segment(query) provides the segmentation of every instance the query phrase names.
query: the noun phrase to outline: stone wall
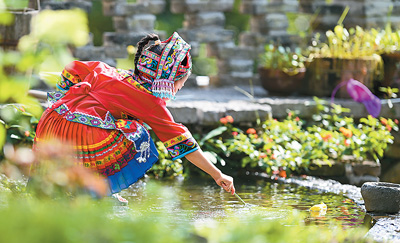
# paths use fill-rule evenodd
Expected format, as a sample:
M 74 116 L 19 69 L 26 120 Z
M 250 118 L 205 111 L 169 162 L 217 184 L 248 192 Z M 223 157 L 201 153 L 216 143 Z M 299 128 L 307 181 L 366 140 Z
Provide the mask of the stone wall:
M 346 6 L 350 6 L 350 10 L 345 19 L 344 23 L 346 27 L 358 25 L 365 27 L 384 27 L 390 7 L 393 6 L 391 21 L 394 27 L 400 27 L 400 3 L 394 0 L 383 0 L 378 2 L 370 0 L 334 0 L 329 2 L 322 0 L 240 0 L 240 12 L 250 16 L 250 30 L 239 34 L 239 43 L 235 43 L 233 31 L 225 28 L 226 18 L 224 14 L 233 10 L 235 0 L 169 0 L 170 12 L 177 14 L 184 14 L 183 28 L 177 30 L 192 46 L 192 55 L 197 56 L 199 44 L 206 43 L 208 48 L 208 55 L 217 59 L 218 72 L 216 76 L 211 77 L 211 84 L 220 86 L 241 84 L 258 83 L 258 76 L 256 70 L 258 53 L 263 50 L 263 46 L 271 40 L 275 40 L 286 45 L 295 45 L 301 41 L 297 35 L 289 34 L 286 29 L 289 25 L 287 13 L 304 14 L 317 16 L 312 24 L 312 31 L 317 32 L 323 32 L 335 26 Z M 167 4 L 166 0 L 102 0 L 104 16 L 111 16 L 113 20 L 114 32 L 108 32 L 103 34 L 103 46 L 95 46 L 91 43 L 75 52 L 77 58 L 84 60 L 102 60 L 112 65 L 116 65 L 115 59 L 127 57 L 126 47 L 137 43 L 146 33 L 155 32 L 166 39 L 165 32 L 155 29 L 156 15 L 165 12 Z M 64 9 L 77 7 L 89 12 L 92 4 L 90 0 L 41 0 L 41 8 Z M 310 25 L 305 18 L 299 25 Z

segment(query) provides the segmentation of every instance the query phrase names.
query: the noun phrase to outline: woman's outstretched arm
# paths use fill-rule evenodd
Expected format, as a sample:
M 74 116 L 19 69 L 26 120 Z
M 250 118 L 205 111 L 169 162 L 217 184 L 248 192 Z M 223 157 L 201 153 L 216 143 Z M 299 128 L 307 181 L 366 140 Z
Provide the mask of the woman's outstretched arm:
M 232 192 L 232 196 L 235 192 L 235 188 L 233 182 L 233 178 L 229 176 L 224 174 L 213 164 L 206 158 L 200 148 L 197 150 L 185 156 L 189 161 L 208 174 L 214 179 L 216 183 L 228 192 Z

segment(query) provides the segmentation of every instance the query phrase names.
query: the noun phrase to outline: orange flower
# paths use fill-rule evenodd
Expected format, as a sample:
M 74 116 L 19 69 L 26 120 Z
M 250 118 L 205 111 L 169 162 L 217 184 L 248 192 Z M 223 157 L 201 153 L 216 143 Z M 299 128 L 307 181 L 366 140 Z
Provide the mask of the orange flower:
M 342 126 L 339 130 L 345 137 L 349 138 L 353 136 L 352 131 L 349 129 L 347 129 L 343 127 Z
M 251 128 L 247 129 L 246 133 L 249 134 L 256 134 L 257 133 L 255 129 L 254 128 Z
M 20 110 L 23 112 L 25 112 L 24 106 L 23 108 L 21 105 Z
M 234 131 L 232 133 L 233 136 L 237 136 L 238 134 L 238 132 Z
M 346 139 L 344 142 L 345 147 L 346 146 L 350 146 L 350 142 L 351 143 L 349 139 Z
M 266 149 L 266 151 L 269 155 L 271 153 L 271 149 Z
M 25 131 L 24 135 L 27 137 L 31 136 L 30 135 L 30 132 L 29 131 Z
M 399 123 L 398 119 L 394 119 L 395 124 L 399 124 Z
M 286 178 L 287 176 L 286 171 L 284 170 L 280 170 L 278 176 L 279 174 L 279 178 L 280 177 Z
M 276 157 L 273 153 L 271 156 L 271 159 L 276 159 Z
M 386 129 L 387 128 L 389 132 L 393 129 L 392 128 L 390 125 L 386 125 Z
M 380 120 L 382 124 L 386 126 L 388 122 L 386 118 L 381 118 Z
M 228 123 L 228 119 L 227 121 L 226 117 L 222 117 L 224 118 L 220 118 L 220 122 L 225 125 L 226 124 Z
M 227 116 L 224 118 L 226 118 L 228 123 L 233 123 L 234 121 L 233 117 L 231 116 Z
M 262 158 L 266 158 L 268 156 L 264 153 L 260 153 L 260 156 L 258 157 Z
M 328 133 L 326 134 L 322 136 L 321 136 L 323 140 L 323 141 L 327 142 L 328 140 L 332 138 L 332 134 L 330 133 Z
M 300 119 L 301 118 L 297 117 L 294 119 L 296 122 L 300 121 Z

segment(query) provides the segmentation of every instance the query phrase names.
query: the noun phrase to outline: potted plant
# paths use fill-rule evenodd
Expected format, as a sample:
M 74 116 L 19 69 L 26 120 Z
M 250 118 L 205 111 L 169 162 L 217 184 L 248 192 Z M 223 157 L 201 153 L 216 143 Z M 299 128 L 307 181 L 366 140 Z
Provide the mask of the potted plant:
M 333 90 L 339 83 L 352 79 L 359 81 L 370 89 L 374 88 L 373 80 L 379 78 L 383 74 L 382 66 L 382 60 L 377 51 L 376 40 L 376 36 L 373 30 L 365 30 L 358 25 L 354 28 L 346 29 L 343 25 L 339 24 L 333 29 L 326 32 L 326 37 L 324 41 L 320 41 L 320 35 L 316 34 L 309 49 L 310 53 L 309 58 L 310 62 L 307 63 L 307 68 L 306 81 L 303 87 L 303 93 L 308 95 L 323 96 L 330 96 Z M 337 97 L 346 98 L 350 98 L 345 89 L 341 89 L 337 94 Z
M 259 55 L 259 67 L 258 69 L 261 83 L 264 89 L 273 94 L 282 95 L 289 95 L 297 91 L 301 88 L 303 79 L 305 74 L 305 66 L 304 64 L 306 57 L 302 55 L 300 48 L 291 49 L 291 48 L 271 43 L 266 45 L 264 52 Z
M 383 62 L 384 68 L 384 72 L 383 79 L 380 83 L 380 86 L 388 87 L 393 85 L 393 81 L 394 81 L 397 69 L 397 66 L 400 61 L 400 30 L 394 31 L 392 29 L 390 23 L 387 23 L 385 29 L 380 30 L 375 32 L 376 34 L 376 41 L 378 52 L 381 56 Z

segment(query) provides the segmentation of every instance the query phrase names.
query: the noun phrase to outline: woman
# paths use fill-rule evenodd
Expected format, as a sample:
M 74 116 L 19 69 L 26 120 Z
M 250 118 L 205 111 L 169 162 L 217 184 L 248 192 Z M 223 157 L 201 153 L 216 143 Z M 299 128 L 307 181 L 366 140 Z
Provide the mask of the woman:
M 138 43 L 138 48 L 135 58 L 135 72 L 116 69 L 101 62 L 87 62 L 75 61 L 66 66 L 62 73 L 62 79 L 57 86 L 62 91 L 48 93 L 49 108 L 43 113 L 36 131 L 35 146 L 43 142 L 55 139 L 72 146 L 77 155 L 77 159 L 86 167 L 91 168 L 107 178 L 111 194 L 117 193 L 133 184 L 146 173 L 158 159 L 158 153 L 146 127 L 150 126 L 169 152 L 173 160 L 184 157 L 211 176 L 218 185 L 222 186 L 225 190 L 234 194 L 235 190 L 232 178 L 224 174 L 206 159 L 198 145 L 186 127 L 174 121 L 166 106 L 166 100 L 174 99 L 176 94 L 184 85 L 191 71 L 190 46 L 176 32 L 162 43 L 157 35 L 149 34 Z M 154 44 L 145 49 L 151 40 Z

